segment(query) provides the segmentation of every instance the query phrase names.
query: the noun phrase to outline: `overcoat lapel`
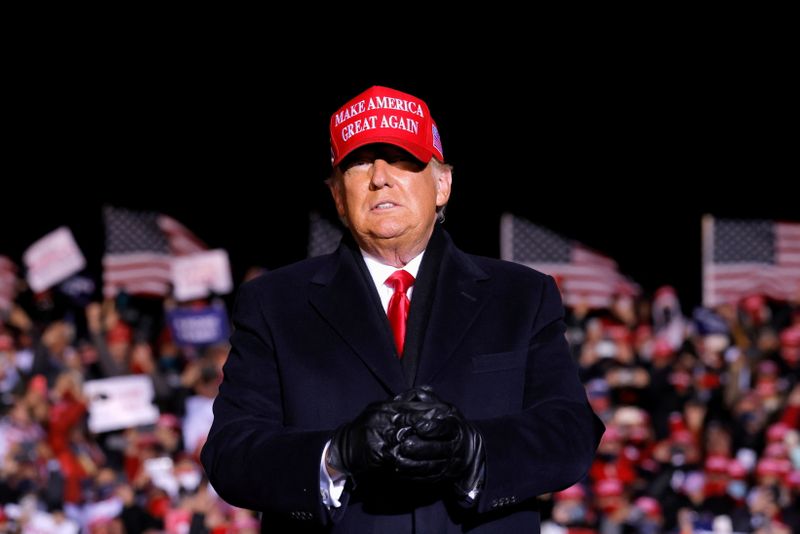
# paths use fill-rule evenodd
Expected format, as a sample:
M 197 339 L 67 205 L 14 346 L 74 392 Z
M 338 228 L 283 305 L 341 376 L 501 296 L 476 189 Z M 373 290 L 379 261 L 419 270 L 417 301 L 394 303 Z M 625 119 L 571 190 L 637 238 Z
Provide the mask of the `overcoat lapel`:
M 463 253 L 455 247 L 446 232 L 442 232 L 445 243 L 437 282 L 435 286 L 429 318 L 420 352 L 419 366 L 416 376 L 415 383 L 419 385 L 430 384 L 447 363 L 489 298 L 489 276 Z
M 357 262 L 361 258 L 357 248 L 345 239 L 329 260 L 314 276 L 311 281 L 310 303 L 352 349 L 389 393 L 396 394 L 406 389 L 401 362 L 396 357 L 387 319 L 380 306 L 375 288 L 366 278 Z

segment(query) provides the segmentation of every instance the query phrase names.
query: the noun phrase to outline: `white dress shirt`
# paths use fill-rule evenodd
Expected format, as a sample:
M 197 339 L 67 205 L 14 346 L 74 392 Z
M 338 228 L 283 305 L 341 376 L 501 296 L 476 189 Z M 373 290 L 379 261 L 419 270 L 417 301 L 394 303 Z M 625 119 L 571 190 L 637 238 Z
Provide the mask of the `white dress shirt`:
M 320 492 L 323 503 L 329 507 L 337 508 L 341 506 L 340 500 L 346 480 L 346 476 L 342 474 L 331 477 L 327 470 L 325 460 L 330 442 L 325 445 L 322 455 L 320 465 Z M 385 284 L 386 279 L 399 268 L 384 264 L 368 254 L 362 248 L 361 252 L 371 277 L 379 295 L 384 312 L 388 310 L 388 305 L 394 290 L 391 286 Z M 421 262 L 424 255 L 424 251 L 401 268 L 409 272 L 416 279 Z M 414 287 L 413 284 L 406 292 L 410 302 Z

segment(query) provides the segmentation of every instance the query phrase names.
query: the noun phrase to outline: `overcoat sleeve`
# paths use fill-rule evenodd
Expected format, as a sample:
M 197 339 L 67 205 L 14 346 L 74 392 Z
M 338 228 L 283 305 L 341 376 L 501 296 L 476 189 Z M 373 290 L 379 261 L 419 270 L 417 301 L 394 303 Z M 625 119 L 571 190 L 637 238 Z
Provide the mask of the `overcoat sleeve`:
M 213 487 L 225 501 L 233 505 L 254 510 L 284 514 L 295 519 L 314 520 L 324 523 L 328 520 L 327 510 L 323 507 L 319 487 L 319 468 L 322 451 L 332 431 L 302 431 L 284 425 L 281 387 L 271 332 L 262 312 L 255 284 L 245 284 L 240 289 L 232 317 L 234 331 L 231 337 L 231 349 L 224 368 L 224 378 L 214 405 L 214 421 L 201 455 L 203 465 Z
M 548 276 L 544 280 L 539 307 L 532 325 L 527 358 L 523 410 L 518 413 L 474 421 L 484 438 L 486 458 L 484 489 L 478 503 L 478 511 L 483 512 L 510 506 L 542 494 L 561 490 L 579 481 L 589 469 L 604 426 L 590 408 L 564 335 L 563 308 L 560 295 L 553 279 Z

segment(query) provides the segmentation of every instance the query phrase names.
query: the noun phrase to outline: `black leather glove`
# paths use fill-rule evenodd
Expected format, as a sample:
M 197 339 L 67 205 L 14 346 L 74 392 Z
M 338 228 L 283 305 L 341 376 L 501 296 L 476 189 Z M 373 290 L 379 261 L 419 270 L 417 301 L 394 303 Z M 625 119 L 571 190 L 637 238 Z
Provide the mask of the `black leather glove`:
M 477 488 L 482 481 L 484 457 L 483 440 L 477 428 L 468 422 L 455 406 L 442 400 L 428 387 L 412 389 L 396 397 L 398 413 L 395 420 L 399 430 L 395 436 L 398 444 L 390 449 L 396 472 L 403 477 L 430 482 L 446 479 L 454 480 L 456 492 L 460 497 L 464 497 Z
M 355 477 L 368 470 L 381 467 L 390 467 L 392 462 L 389 450 L 396 442 L 396 430 L 395 423 L 398 413 L 397 409 L 398 403 L 391 401 L 371 402 L 354 420 L 341 426 L 334 432 L 328 450 L 327 463 L 334 469 L 351 477 Z

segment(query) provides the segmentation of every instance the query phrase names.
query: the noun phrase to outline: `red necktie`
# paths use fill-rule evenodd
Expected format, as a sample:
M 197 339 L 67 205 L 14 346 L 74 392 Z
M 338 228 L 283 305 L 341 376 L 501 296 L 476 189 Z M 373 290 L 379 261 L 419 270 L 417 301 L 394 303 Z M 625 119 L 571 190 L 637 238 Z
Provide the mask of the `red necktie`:
M 394 292 L 388 304 L 387 315 L 393 332 L 399 358 L 402 358 L 406 331 L 406 323 L 410 302 L 406 294 L 407 289 L 412 286 L 415 280 L 411 274 L 404 270 L 397 270 L 385 280 L 385 285 L 393 287 Z

